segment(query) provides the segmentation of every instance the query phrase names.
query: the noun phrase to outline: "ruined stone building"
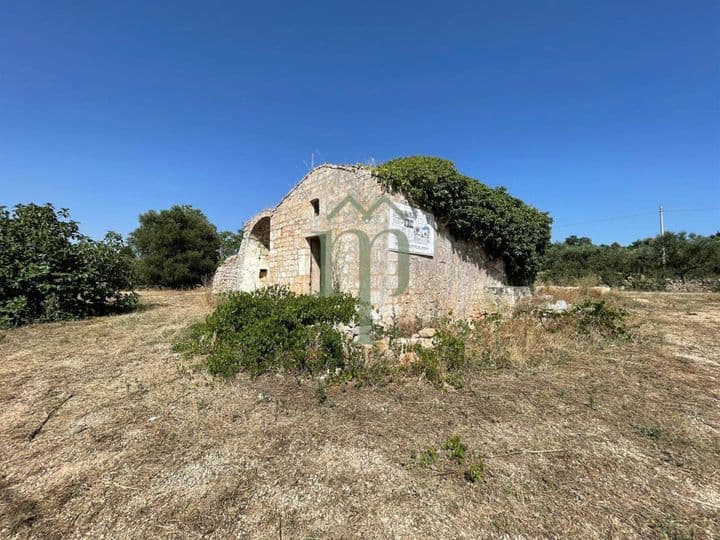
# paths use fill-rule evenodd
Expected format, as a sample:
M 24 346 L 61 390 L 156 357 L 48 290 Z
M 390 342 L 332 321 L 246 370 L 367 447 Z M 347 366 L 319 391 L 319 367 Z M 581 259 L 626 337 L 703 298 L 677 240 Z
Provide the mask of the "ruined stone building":
M 361 295 L 366 287 L 376 317 L 385 320 L 428 320 L 445 315 L 466 318 L 497 309 L 499 303 L 510 303 L 527 292 L 524 288 L 506 287 L 503 260 L 489 258 L 480 244 L 454 239 L 445 227 L 437 225 L 432 215 L 418 208 L 413 208 L 401 194 L 386 192 L 368 168 L 325 164 L 312 170 L 273 208 L 259 212 L 246 223 L 244 237 L 238 253 L 225 261 L 218 269 L 213 282 L 213 292 L 250 291 L 273 284 L 284 285 L 299 293 L 319 293 L 323 285 L 332 289 Z

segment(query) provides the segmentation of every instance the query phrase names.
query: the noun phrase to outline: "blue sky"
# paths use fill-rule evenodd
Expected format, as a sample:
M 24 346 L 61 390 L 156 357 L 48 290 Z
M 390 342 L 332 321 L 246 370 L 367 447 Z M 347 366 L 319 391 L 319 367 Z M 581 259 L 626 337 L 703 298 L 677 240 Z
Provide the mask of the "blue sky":
M 657 233 L 657 204 L 666 206 L 666 228 L 707 234 L 720 230 L 720 4 L 716 1 L 533 1 L 487 2 L 113 2 L 1 2 L 0 19 L 0 205 L 48 201 L 70 210 L 85 232 L 98 238 L 111 229 L 126 234 L 136 227 L 138 213 L 179 203 L 197 206 L 221 229 L 236 229 L 257 210 L 271 206 L 306 173 L 314 152 L 316 162 L 355 163 L 418 154 L 451 158 L 463 173 L 508 191 L 554 216 L 554 239 L 572 234 L 589 236 L 599 242 L 627 242 Z

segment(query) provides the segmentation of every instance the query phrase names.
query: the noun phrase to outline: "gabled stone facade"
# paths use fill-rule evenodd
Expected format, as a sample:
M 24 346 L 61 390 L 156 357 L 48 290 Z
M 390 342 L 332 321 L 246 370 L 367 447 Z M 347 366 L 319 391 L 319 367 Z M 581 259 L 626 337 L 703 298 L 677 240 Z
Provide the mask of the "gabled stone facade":
M 434 248 L 432 256 L 409 254 L 407 287 L 397 295 L 398 280 L 402 278 L 404 260 L 388 243 L 389 218 L 393 210 L 388 202 L 407 205 L 408 201 L 400 194 L 386 192 L 366 167 L 322 165 L 310 171 L 273 209 L 260 212 L 245 224 L 245 234 L 238 254 L 227 259 L 218 269 L 213 284 L 213 293 L 237 290 L 249 291 L 272 284 L 283 285 L 298 293 L 312 293 L 319 291 L 321 275 L 330 282 L 333 289 L 359 294 L 360 285 L 360 252 L 358 232 L 370 240 L 369 290 L 374 313 L 384 321 L 427 321 L 440 316 L 471 318 L 484 312 L 497 310 L 500 304 L 510 304 L 528 292 L 525 288 L 506 287 L 503 261 L 489 258 L 479 244 L 454 239 L 444 226 L 433 226 Z M 365 220 L 359 209 L 349 203 L 348 195 L 367 211 L 374 203 L 380 205 Z M 324 246 L 318 240 L 324 233 L 332 238 L 332 254 L 320 253 Z

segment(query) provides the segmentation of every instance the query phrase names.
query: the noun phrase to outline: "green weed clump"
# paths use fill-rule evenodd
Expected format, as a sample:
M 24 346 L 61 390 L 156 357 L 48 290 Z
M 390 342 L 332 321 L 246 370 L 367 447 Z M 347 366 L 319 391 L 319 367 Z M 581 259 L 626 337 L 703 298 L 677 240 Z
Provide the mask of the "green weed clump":
M 467 449 L 466 445 L 462 442 L 460 436 L 456 435 L 447 439 L 445 445 L 445 449 L 449 458 L 459 464 L 463 464 L 465 460 Z
M 653 425 L 647 426 L 641 426 L 637 428 L 637 432 L 641 435 L 652 439 L 656 441 L 660 440 L 664 433 L 664 430 L 660 427 Z
M 230 293 L 224 296 L 215 310 L 204 321 L 194 324 L 176 346 L 177 351 L 190 355 L 204 355 L 207 368 L 212 374 L 229 377 L 241 371 L 249 373 L 253 376 L 272 371 L 290 371 L 298 373 L 318 374 L 344 367 L 347 356 L 343 336 L 335 327 L 339 323 L 348 324 L 356 318 L 357 301 L 347 293 L 324 297 L 295 294 L 284 287 L 274 286 L 252 292 Z
M 419 459 L 420 466 L 423 468 L 428 468 L 433 466 L 437 461 L 439 456 L 437 450 L 434 448 L 430 447 L 420 454 Z
M 470 452 L 459 435 L 453 435 L 448 438 L 443 446 L 445 453 L 445 458 L 448 462 L 443 474 L 453 474 L 463 478 L 469 483 L 474 484 L 482 481 L 485 470 L 485 464 L 481 455 Z M 443 458 L 435 447 L 429 447 L 421 452 L 412 451 L 412 457 L 418 464 L 421 469 L 433 468 Z M 466 461 L 470 461 L 470 464 L 463 470 Z M 474 459 L 471 457 L 475 455 Z
M 482 480 L 484 471 L 484 464 L 481 460 L 477 462 L 472 464 L 465 470 L 464 475 L 465 480 L 471 483 L 476 483 Z
M 540 313 L 551 322 L 548 325 L 551 330 L 559 330 L 565 328 L 570 328 L 578 335 L 587 337 L 604 338 L 629 338 L 630 336 L 627 325 L 628 312 L 622 308 L 612 306 L 604 300 L 589 299 L 562 313 Z

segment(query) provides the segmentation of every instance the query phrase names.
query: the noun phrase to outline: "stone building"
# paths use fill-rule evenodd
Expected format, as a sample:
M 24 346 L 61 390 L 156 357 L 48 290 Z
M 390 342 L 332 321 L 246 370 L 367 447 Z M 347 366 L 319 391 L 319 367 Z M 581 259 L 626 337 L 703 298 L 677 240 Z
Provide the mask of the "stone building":
M 526 288 L 506 287 L 503 260 L 489 258 L 481 245 L 453 238 L 445 226 L 437 225 L 432 215 L 411 206 L 402 194 L 386 192 L 367 167 L 325 164 L 313 169 L 274 208 L 259 212 L 246 223 L 244 238 L 237 254 L 227 259 L 218 269 L 213 282 L 213 292 L 250 291 L 273 284 L 284 285 L 299 293 L 317 293 L 323 286 L 357 295 L 369 294 L 374 316 L 385 321 L 426 321 L 445 315 L 461 318 L 471 318 L 483 312 L 494 311 L 528 293 Z M 369 266 L 363 266 L 363 257 L 369 253 Z

